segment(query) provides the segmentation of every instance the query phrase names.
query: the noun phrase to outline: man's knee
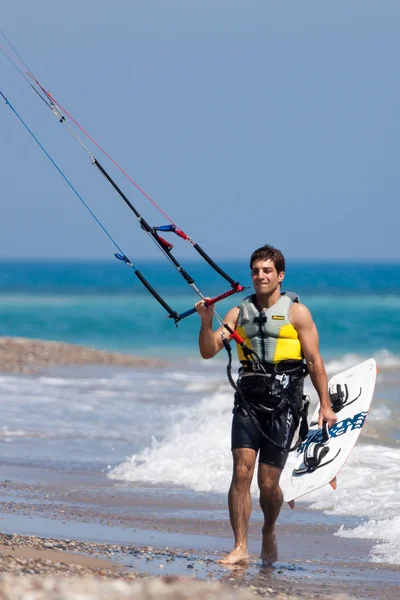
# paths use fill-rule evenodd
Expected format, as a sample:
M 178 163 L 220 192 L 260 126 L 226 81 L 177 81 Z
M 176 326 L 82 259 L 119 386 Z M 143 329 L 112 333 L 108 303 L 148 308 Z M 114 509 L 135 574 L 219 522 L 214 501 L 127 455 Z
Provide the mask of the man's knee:
M 233 469 L 233 480 L 236 484 L 246 486 L 250 486 L 254 472 L 255 463 L 256 457 L 256 452 L 251 449 L 239 449 L 233 451 L 234 464 Z
M 279 481 L 282 470 L 272 466 L 265 465 L 260 463 L 259 467 L 258 480 L 258 485 L 262 496 L 267 497 L 274 496 L 279 489 L 280 491 Z
M 280 488 L 279 486 L 279 482 L 273 479 L 265 479 L 267 480 L 260 481 L 259 484 L 259 489 L 262 496 L 266 498 L 271 497 L 273 497 Z
M 240 462 L 234 465 L 233 477 L 236 484 L 246 486 L 250 486 L 252 480 L 254 468 L 253 466 L 245 463 Z

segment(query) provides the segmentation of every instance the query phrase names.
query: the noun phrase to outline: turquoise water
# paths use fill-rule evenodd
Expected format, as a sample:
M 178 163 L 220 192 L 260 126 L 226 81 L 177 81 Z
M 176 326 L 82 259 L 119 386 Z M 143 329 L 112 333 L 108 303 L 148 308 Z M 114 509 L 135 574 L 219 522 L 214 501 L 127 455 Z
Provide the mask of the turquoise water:
M 163 309 L 148 293 L 129 268 L 118 262 L 78 262 L 12 261 L 0 263 L 0 326 L 2 335 L 59 340 L 113 350 L 159 356 L 166 352 L 177 357 L 197 354 L 197 341 L 199 322 L 197 314 L 187 318 L 176 328 Z M 322 353 L 328 358 L 354 352 L 365 356 L 382 352 L 400 356 L 400 264 L 370 264 L 299 262 L 291 261 L 288 265 L 284 288 L 298 293 L 303 301 L 311 310 L 319 330 Z M 166 261 L 142 262 L 140 270 L 174 309 L 180 312 L 192 307 L 198 297 Z M 229 289 L 229 285 L 201 261 L 184 265 L 205 295 L 214 295 Z M 245 285 L 251 285 L 247 260 L 221 264 L 230 275 Z M 223 316 L 236 300 L 243 298 L 245 293 L 218 304 L 218 312 Z

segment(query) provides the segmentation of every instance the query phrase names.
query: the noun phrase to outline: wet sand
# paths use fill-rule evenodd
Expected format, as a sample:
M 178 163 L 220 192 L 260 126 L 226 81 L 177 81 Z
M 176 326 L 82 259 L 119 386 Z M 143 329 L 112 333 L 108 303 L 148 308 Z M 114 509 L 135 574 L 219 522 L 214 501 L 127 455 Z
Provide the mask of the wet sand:
M 296 595 L 301 597 L 328 598 L 347 597 L 386 600 L 397 598 L 400 587 L 400 568 L 396 565 L 386 565 L 369 562 L 371 541 L 335 537 L 335 533 L 343 520 L 297 507 L 293 512 L 285 505 L 278 523 L 279 561 L 273 568 L 263 568 L 258 557 L 260 546 L 261 514 L 255 502 L 250 528 L 250 564 L 246 567 L 225 567 L 214 562 L 231 548 L 232 540 L 225 499 L 217 495 L 198 494 L 195 499 L 183 489 L 174 491 L 111 481 L 102 474 L 72 473 L 61 476 L 55 472 L 18 466 L 0 465 L 0 476 L 3 481 L 0 497 L 0 571 L 33 575 L 90 575 L 127 581 L 156 577 L 180 577 L 225 583 L 265 596 Z

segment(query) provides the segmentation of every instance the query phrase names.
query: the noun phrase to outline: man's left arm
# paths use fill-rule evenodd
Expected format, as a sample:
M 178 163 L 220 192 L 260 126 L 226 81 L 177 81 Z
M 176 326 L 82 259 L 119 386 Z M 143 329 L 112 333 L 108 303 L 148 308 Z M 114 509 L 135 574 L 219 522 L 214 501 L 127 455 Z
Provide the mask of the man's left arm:
M 327 421 L 330 428 L 338 420 L 332 409 L 328 389 L 328 381 L 326 372 L 319 349 L 319 338 L 317 329 L 310 312 L 306 306 L 299 303 L 294 303 L 290 310 L 290 317 L 292 325 L 297 331 L 312 383 L 318 394 L 320 402 L 319 421 L 319 427 L 322 427 L 323 421 Z

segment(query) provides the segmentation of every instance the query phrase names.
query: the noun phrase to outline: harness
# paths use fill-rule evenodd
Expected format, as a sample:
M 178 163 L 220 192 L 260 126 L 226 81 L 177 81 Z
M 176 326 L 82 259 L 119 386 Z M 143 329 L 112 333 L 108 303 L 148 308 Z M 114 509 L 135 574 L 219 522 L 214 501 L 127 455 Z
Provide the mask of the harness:
M 222 336 L 224 346 L 228 354 L 227 377 L 235 392 L 235 399 L 234 410 L 241 410 L 244 415 L 249 417 L 254 426 L 260 434 L 279 449 L 284 449 L 286 445 L 277 443 L 264 430 L 259 422 L 257 413 L 262 414 L 272 420 L 287 407 L 291 410 L 296 431 L 300 425 L 298 439 L 293 447 L 288 451 L 295 451 L 306 437 L 308 430 L 307 418 L 310 399 L 302 394 L 303 382 L 307 373 L 304 363 L 298 364 L 298 361 L 283 361 L 276 365 L 263 363 L 257 353 L 246 345 L 244 341 L 240 344 L 247 361 L 242 361 L 242 367 L 239 371 L 239 378 L 236 384 L 232 376 L 232 351 L 228 340 Z M 256 406 L 246 399 L 249 395 L 262 397 L 263 400 L 268 399 L 268 403 L 261 402 Z

